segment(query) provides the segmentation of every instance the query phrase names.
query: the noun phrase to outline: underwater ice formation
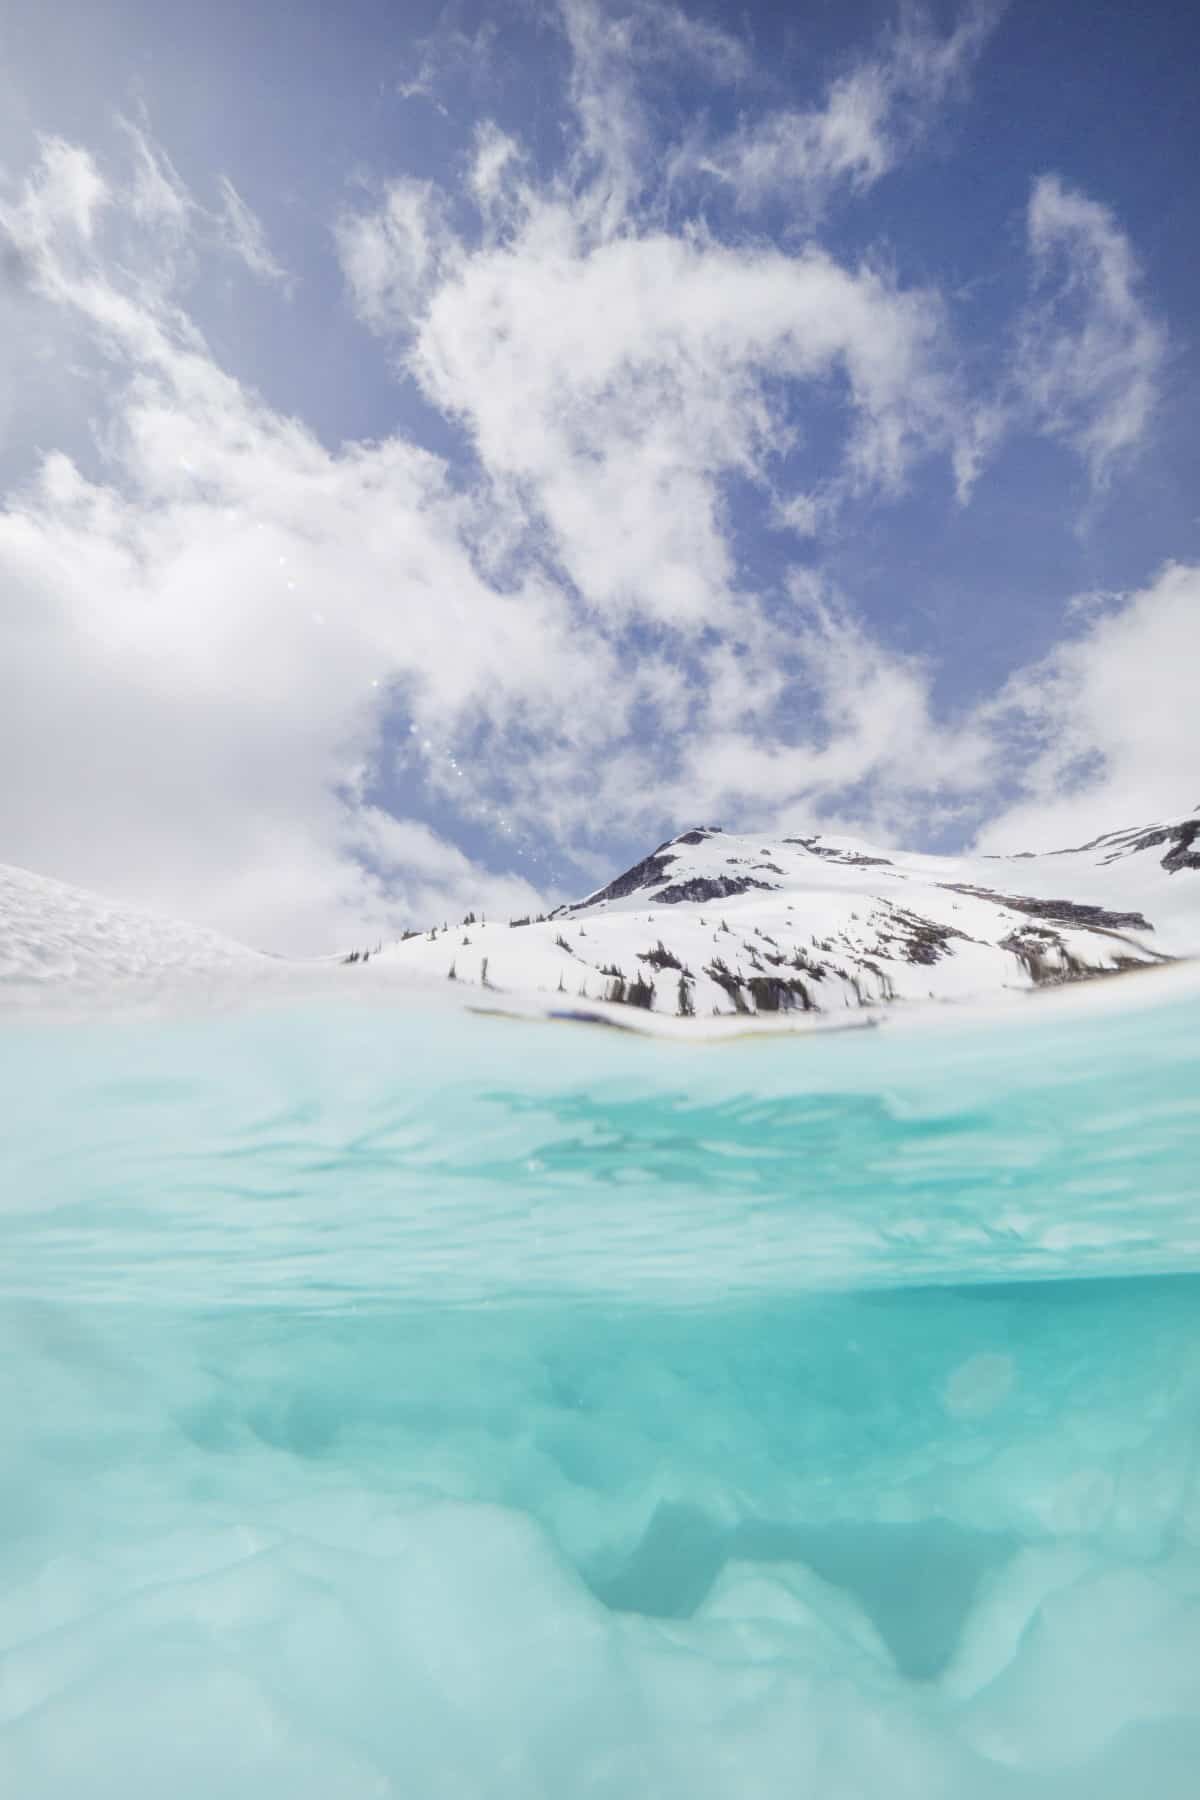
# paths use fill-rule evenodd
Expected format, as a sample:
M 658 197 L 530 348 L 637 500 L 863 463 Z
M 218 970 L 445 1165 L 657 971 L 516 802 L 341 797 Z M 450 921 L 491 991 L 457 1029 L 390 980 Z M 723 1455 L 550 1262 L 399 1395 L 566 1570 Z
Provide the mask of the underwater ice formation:
M 0 1229 L 0 1791 L 29 1800 L 447 1796 L 699 1800 L 818 1794 L 825 1800 L 1192 1800 L 1200 1754 L 1200 1233 L 1195 1224 L 1199 1031 L 1194 997 L 1140 1004 L 1108 984 L 1101 998 L 1038 997 L 1036 1056 L 1023 1019 L 957 1020 L 936 1029 L 691 1048 L 584 1030 L 343 1004 L 150 1022 L 8 1025 L 0 1039 L 12 1132 Z

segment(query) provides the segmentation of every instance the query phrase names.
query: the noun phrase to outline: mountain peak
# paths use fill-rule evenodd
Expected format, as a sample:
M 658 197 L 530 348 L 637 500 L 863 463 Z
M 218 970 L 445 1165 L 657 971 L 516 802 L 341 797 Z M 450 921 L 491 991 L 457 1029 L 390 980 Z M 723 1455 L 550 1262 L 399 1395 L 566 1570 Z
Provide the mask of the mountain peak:
M 400 950 L 415 966 L 504 989 L 541 991 L 683 1014 L 805 1012 L 831 1014 L 897 1002 L 977 998 L 1007 988 L 1028 988 L 1084 979 L 1200 953 L 1200 886 L 1193 878 L 1200 860 L 1194 847 L 1200 820 L 1188 818 L 1107 834 L 1074 850 L 1006 857 L 944 856 L 887 851 L 847 836 L 815 834 L 774 837 L 696 825 L 670 838 L 595 891 L 539 920 L 490 925 L 407 942 Z

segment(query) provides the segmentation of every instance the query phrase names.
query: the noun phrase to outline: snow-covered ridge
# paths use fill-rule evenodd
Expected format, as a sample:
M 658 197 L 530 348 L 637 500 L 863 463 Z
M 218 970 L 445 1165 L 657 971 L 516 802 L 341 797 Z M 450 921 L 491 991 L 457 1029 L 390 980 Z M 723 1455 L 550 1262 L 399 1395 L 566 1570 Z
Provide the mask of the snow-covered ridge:
M 676 1015 L 811 1013 L 845 1017 L 846 1010 L 909 1001 L 975 998 L 1012 988 L 1044 986 L 1200 954 L 1200 808 L 1191 816 L 1109 834 L 1074 849 L 1043 855 L 946 857 L 886 851 L 851 839 L 818 835 L 772 839 L 701 826 L 674 837 L 585 899 L 529 921 L 468 921 L 409 937 L 372 959 L 495 989 L 552 992 L 558 1003 L 608 1001 Z
M 981 1000 L 1008 990 L 1050 986 L 1200 955 L 1200 808 L 1185 817 L 1109 833 L 1085 845 L 1051 854 L 948 857 L 895 852 L 844 837 L 735 835 L 710 826 L 682 832 L 589 896 L 536 919 L 447 921 L 380 949 L 306 962 L 272 958 L 202 928 L 178 923 L 21 870 L 0 868 L 0 995 L 19 1001 L 40 993 L 99 994 L 112 989 L 278 988 L 301 978 L 380 992 L 415 982 L 472 1004 L 565 1014 L 587 1009 L 630 1024 L 783 1014 L 815 1026 L 849 1022 L 897 1002 Z

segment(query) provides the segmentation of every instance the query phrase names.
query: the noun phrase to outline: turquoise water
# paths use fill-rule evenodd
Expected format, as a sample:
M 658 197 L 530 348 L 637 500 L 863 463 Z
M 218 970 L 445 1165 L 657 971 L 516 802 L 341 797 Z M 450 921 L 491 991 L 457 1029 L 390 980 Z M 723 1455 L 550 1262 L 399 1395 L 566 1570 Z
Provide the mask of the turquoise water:
M 643 1043 L 611 1032 L 312 1001 L 285 1009 L 141 1023 L 11 1023 L 0 1035 L 6 1130 L 0 1236 L 3 1454 L 0 1458 L 0 1791 L 22 1796 L 644 1796 L 1192 1798 L 1200 1749 L 1200 1012 L 1194 999 L 1094 1014 L 1044 1009 L 1007 1021 L 721 1045 Z

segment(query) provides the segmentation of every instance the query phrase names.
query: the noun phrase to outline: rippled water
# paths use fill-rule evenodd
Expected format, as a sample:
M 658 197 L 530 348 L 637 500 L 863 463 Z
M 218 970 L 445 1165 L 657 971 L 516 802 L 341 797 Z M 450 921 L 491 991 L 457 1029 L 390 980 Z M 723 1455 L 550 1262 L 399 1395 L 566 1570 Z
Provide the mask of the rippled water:
M 761 1796 L 1192 1797 L 1200 1755 L 1200 1002 L 1186 998 L 1095 1013 L 1048 1007 L 1006 1020 L 723 1045 L 651 1043 L 595 1030 L 317 1000 L 251 1013 L 117 1024 L 29 1019 L 0 1031 L 7 1134 L 0 1232 L 5 1443 L 0 1461 L 0 1790 L 25 1797 L 172 1795 Z

